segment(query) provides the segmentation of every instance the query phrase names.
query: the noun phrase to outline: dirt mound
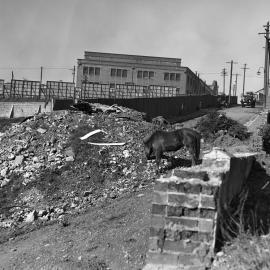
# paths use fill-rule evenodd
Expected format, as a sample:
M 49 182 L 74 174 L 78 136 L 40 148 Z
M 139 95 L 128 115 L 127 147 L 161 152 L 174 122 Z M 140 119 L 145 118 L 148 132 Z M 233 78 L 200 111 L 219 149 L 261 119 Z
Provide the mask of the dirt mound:
M 153 129 L 152 124 L 142 120 L 143 116 L 138 112 L 127 109 L 119 113 L 95 113 L 91 115 L 86 115 L 81 112 L 63 111 L 38 115 L 22 123 L 13 124 L 0 138 L 1 145 L 0 156 L 0 228 L 16 227 L 20 223 L 34 220 L 47 221 L 61 218 L 71 211 L 78 211 L 89 205 L 96 205 L 116 198 L 128 192 L 135 192 L 147 186 L 155 176 L 155 168 L 151 162 L 147 164 L 141 139 Z M 93 131 L 98 132 L 84 140 L 79 138 Z M 116 145 L 105 145 L 108 143 L 116 143 Z M 99 143 L 97 145 L 89 143 Z

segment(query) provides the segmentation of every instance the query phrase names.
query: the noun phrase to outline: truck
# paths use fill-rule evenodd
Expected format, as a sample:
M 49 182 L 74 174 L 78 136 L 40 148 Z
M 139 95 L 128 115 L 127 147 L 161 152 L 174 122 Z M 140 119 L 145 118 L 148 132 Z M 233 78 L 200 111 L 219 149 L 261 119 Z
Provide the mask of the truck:
M 246 94 L 241 96 L 241 105 L 242 107 L 251 106 L 249 107 L 254 108 L 256 103 L 256 98 L 254 93 L 252 92 L 246 92 Z

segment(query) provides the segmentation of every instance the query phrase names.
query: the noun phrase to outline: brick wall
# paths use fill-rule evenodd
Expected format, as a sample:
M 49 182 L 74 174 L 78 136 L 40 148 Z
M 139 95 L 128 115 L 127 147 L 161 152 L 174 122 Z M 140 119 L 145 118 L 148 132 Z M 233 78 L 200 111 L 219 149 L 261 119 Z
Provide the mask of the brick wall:
M 217 226 L 219 217 L 217 209 L 219 203 L 229 203 L 231 197 L 221 196 L 221 190 L 226 190 L 232 181 L 237 183 L 234 185 L 235 195 L 239 192 L 251 169 L 251 165 L 254 158 L 254 154 L 246 154 L 234 156 L 215 148 L 212 151 L 204 156 L 202 165 L 189 168 L 178 168 L 159 178 L 156 182 L 153 193 L 152 214 L 150 228 L 149 249 L 147 255 L 146 265 L 144 270 L 152 270 L 157 269 L 161 270 L 192 269 L 205 269 L 210 266 L 212 257 L 215 251 Z M 234 164 L 239 164 L 240 159 L 242 166 L 242 173 L 232 173 L 231 168 L 235 169 Z

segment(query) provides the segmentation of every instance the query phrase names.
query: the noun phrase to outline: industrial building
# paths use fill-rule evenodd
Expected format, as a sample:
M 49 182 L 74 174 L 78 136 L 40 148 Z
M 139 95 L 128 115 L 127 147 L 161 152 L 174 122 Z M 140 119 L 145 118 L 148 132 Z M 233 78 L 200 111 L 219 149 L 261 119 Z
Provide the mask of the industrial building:
M 87 83 L 104 85 L 108 85 L 110 89 L 117 89 L 117 85 L 152 87 L 152 90 L 154 86 L 163 87 L 167 87 L 175 91 L 172 91 L 173 95 L 198 95 L 217 94 L 217 87 L 210 87 L 193 72 L 187 67 L 181 66 L 181 59 L 177 58 L 173 58 L 146 56 L 109 53 L 93 52 L 86 51 L 83 59 L 78 59 L 77 76 L 77 87 L 84 88 L 82 84 Z

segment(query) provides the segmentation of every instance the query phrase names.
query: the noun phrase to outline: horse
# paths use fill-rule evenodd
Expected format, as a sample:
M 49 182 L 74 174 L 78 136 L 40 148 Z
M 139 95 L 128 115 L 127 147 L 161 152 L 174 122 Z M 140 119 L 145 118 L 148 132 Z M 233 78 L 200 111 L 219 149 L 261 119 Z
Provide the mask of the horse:
M 150 135 L 146 136 L 143 140 L 145 152 L 147 159 L 150 159 L 152 153 L 154 154 L 156 162 L 158 169 L 160 164 L 161 158 L 164 152 L 172 151 L 176 151 L 185 146 L 189 151 L 191 155 L 192 162 L 192 166 L 198 164 L 199 157 L 200 153 L 200 149 L 201 135 L 196 131 L 189 128 L 182 128 L 172 131 L 168 131 L 158 130 L 154 132 Z

